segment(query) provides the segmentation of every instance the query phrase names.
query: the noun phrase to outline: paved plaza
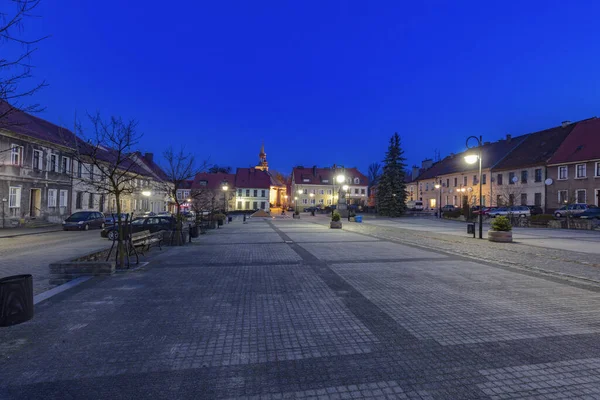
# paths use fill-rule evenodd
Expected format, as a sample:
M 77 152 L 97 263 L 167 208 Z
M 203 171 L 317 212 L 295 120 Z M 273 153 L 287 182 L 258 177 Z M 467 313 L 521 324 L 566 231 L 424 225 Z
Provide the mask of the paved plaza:
M 371 224 L 344 224 L 344 230 L 329 230 L 323 217 L 297 219 L 258 219 L 246 224 L 234 223 L 202 236 L 189 246 L 165 249 L 141 269 L 115 276 L 94 278 L 39 304 L 33 321 L 0 330 L 0 399 L 137 398 L 167 399 L 230 398 L 274 399 L 281 398 L 337 399 L 346 398 L 433 399 L 600 398 L 600 287 L 522 268 L 499 255 L 502 251 L 517 255 L 525 265 L 527 249 L 518 244 L 508 251 L 504 244 L 468 242 L 457 236 L 451 240 L 431 242 L 425 237 Z M 578 258 L 577 262 L 563 268 L 596 268 L 582 257 L 595 255 L 555 250 L 547 262 L 550 269 L 559 259 Z M 478 246 L 480 255 L 491 253 L 480 261 L 474 259 L 475 250 L 468 246 Z

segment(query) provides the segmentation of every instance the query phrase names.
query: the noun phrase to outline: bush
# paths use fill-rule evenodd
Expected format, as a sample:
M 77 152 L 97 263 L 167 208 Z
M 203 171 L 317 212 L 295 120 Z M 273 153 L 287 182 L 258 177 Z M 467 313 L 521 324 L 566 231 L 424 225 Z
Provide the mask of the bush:
M 549 214 L 537 214 L 539 215 L 535 215 L 531 216 L 531 222 L 547 222 L 555 219 L 553 215 Z
M 460 209 L 457 210 L 444 212 L 442 215 L 445 218 L 457 218 L 461 216 L 462 214 Z
M 494 219 L 491 224 L 491 227 L 493 231 L 510 231 L 512 230 L 512 226 L 508 218 L 504 216 L 499 216 L 495 218 Z
M 339 212 L 335 211 L 333 214 L 332 218 L 332 222 L 333 221 L 335 222 L 340 221 L 341 216 L 340 216 Z

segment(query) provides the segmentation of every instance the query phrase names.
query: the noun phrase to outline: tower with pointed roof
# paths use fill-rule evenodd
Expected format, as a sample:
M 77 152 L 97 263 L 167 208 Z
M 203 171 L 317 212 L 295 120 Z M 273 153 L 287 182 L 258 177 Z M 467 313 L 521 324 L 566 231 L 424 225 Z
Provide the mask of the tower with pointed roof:
M 261 149 L 259 155 L 259 162 L 257 166 L 255 168 L 259 170 L 269 171 L 268 170 L 268 164 L 266 154 L 264 148 L 264 141 L 261 146 Z

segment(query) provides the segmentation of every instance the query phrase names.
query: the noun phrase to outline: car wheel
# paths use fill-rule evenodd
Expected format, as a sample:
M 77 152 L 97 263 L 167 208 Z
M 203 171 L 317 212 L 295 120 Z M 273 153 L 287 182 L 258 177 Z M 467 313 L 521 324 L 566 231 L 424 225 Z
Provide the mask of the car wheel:
M 106 228 L 105 227 L 105 223 L 102 223 L 100 227 L 102 229 Z
M 557 218 L 560 218 L 561 216 L 561 214 L 560 213 L 556 213 L 553 215 Z
M 118 239 L 118 232 L 113 230 L 113 231 L 108 232 L 108 234 L 107 236 L 109 240 L 114 241 Z
M 524 214 L 520 214 L 521 219 L 522 218 L 525 218 L 527 216 Z
M 89 229 L 89 225 L 87 224 L 85 224 L 83 229 L 86 231 L 90 230 Z

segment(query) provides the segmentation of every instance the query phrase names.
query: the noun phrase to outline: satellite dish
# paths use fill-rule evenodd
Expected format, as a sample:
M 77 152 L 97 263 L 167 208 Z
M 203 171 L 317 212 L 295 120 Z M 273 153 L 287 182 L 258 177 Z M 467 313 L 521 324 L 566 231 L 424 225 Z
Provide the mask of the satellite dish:
M 554 181 L 550 178 L 549 178 L 544 181 L 545 185 L 551 185 L 553 182 Z
M 518 179 L 516 176 L 512 178 L 512 182 L 515 183 L 519 180 Z
M 474 191 L 473 190 L 472 186 L 471 188 L 470 186 L 467 190 L 470 192 Z

